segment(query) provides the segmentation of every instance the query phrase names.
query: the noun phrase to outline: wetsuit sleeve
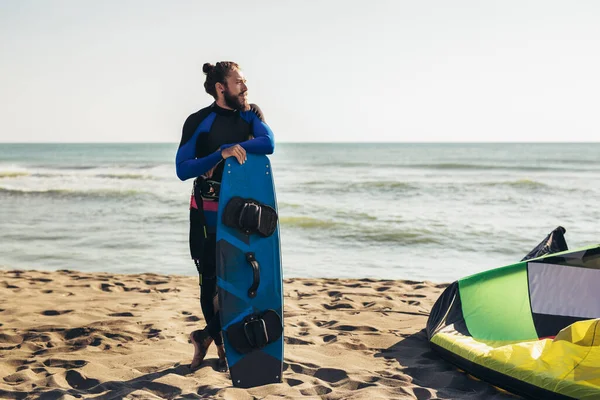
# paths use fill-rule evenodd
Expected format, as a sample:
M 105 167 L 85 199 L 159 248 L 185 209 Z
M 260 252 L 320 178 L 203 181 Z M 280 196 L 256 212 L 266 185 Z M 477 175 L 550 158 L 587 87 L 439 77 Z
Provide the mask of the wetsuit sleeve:
M 261 154 L 272 154 L 274 151 L 274 135 L 270 128 L 265 122 L 262 112 L 258 106 L 254 104 L 251 104 L 251 109 L 248 113 L 252 130 L 253 139 L 239 143 L 248 153 Z
M 176 157 L 176 172 L 179 179 L 183 181 L 188 179 L 197 177 L 205 173 L 217 164 L 222 158 L 220 150 L 200 159 L 195 157 L 196 147 L 196 140 L 199 133 L 195 132 L 198 128 L 197 118 L 190 116 L 183 125 L 182 139 Z

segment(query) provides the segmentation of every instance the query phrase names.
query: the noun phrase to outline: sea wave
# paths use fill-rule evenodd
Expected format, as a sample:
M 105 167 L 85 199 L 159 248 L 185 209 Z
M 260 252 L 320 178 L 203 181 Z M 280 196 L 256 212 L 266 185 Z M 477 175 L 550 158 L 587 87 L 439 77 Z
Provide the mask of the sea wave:
M 335 236 L 346 240 L 354 240 L 358 242 L 363 242 L 376 243 L 388 245 L 392 244 L 401 245 L 405 245 L 442 244 L 442 240 L 438 239 L 435 234 L 426 230 L 413 230 L 383 227 L 374 227 L 368 228 L 363 226 L 359 229 L 336 233 Z
M 489 186 L 493 187 L 504 186 L 516 188 L 531 189 L 546 188 L 550 186 L 548 185 L 537 181 L 526 179 L 520 179 L 514 181 L 492 182 L 488 182 L 481 184 L 484 186 Z
M 322 162 L 316 162 L 311 166 L 322 167 L 347 168 L 364 168 L 368 169 L 381 168 L 397 168 L 403 165 L 396 163 L 380 163 L 368 161 L 369 162 L 353 161 L 324 161 Z
M 344 223 L 334 221 L 302 216 L 294 216 L 292 217 L 280 217 L 279 222 L 284 226 L 295 227 L 299 228 L 328 229 L 344 225 L 347 225 Z
M 401 181 L 387 180 L 370 181 L 360 180 L 355 181 L 310 181 L 298 183 L 289 188 L 291 192 L 312 192 L 335 193 L 361 192 L 388 193 L 405 193 L 417 191 L 419 188 L 416 184 Z
M 144 195 L 152 195 L 152 193 L 142 191 L 127 189 L 129 190 L 103 189 L 73 190 L 74 189 L 20 189 L 0 186 L 0 196 L 37 196 L 55 198 L 129 198 Z
M 125 180 L 155 180 L 159 178 L 154 176 L 141 174 L 125 173 L 110 173 L 108 174 L 100 174 L 94 175 L 95 177 L 112 179 Z
M 353 188 L 360 189 L 364 189 L 368 190 L 373 189 L 380 191 L 382 190 L 397 191 L 402 191 L 415 190 L 419 188 L 415 185 L 410 183 L 399 181 L 395 181 L 383 180 L 381 181 L 361 181 L 350 185 L 349 189 Z
M 60 165 L 53 164 L 49 165 L 36 165 L 35 168 L 43 169 L 50 168 L 48 169 L 65 170 L 72 170 L 76 171 L 85 170 L 90 170 L 99 168 L 99 165 Z
M 36 178 L 60 178 L 76 176 L 78 173 L 70 174 L 59 172 L 54 173 L 48 172 L 42 173 L 23 171 L 0 171 L 0 179 L 7 178 L 33 177 Z M 124 180 L 160 180 L 159 177 L 146 174 L 124 173 L 101 173 L 103 174 L 88 175 L 90 174 L 83 175 L 86 179 L 93 178 Z
M 442 240 L 435 235 L 435 233 L 427 230 L 410 229 L 401 229 L 389 225 L 385 226 L 380 224 L 374 225 L 370 225 L 363 223 L 351 223 L 357 219 L 346 222 L 302 216 L 294 216 L 292 217 L 281 217 L 280 222 L 284 227 L 318 231 L 321 233 L 325 233 L 331 238 L 361 243 L 397 244 L 402 245 L 429 244 L 441 244 Z M 374 218 L 364 214 L 370 218 Z
M 19 177 L 26 176 L 30 175 L 30 173 L 25 171 L 0 171 L 0 179 L 5 178 L 15 178 Z
M 582 171 L 597 170 L 597 166 L 593 163 L 564 163 L 560 161 L 537 165 L 523 163 L 519 164 L 514 163 L 508 164 L 495 164 L 475 161 L 471 162 L 443 162 L 421 163 L 409 163 L 399 162 L 395 163 L 371 161 L 370 162 L 362 161 L 336 162 L 327 161 L 313 164 L 315 166 L 339 169 L 352 168 L 363 168 L 367 170 L 378 169 L 422 169 L 445 170 L 512 170 L 535 171 Z M 583 167 L 586 164 L 588 168 Z
M 47 164 L 30 164 L 26 165 L 26 168 L 30 168 L 38 170 L 44 170 L 48 169 L 65 171 L 66 170 L 80 171 L 85 170 L 91 170 L 95 169 L 104 170 L 108 169 L 113 170 L 147 170 L 162 167 L 166 167 L 173 168 L 171 164 L 159 163 L 103 163 L 101 162 L 97 164 L 61 164 L 57 163 Z
M 594 170 L 594 169 L 580 167 L 576 168 L 564 166 L 543 165 L 505 165 L 458 163 L 434 163 L 432 164 L 415 164 L 400 166 L 398 167 L 422 169 L 447 170 L 497 170 L 520 171 L 534 171 L 538 172 L 551 171 L 567 171 L 580 172 Z
M 290 209 L 299 209 L 305 207 L 304 205 L 295 203 L 278 202 L 278 208 L 281 209 L 287 208 Z

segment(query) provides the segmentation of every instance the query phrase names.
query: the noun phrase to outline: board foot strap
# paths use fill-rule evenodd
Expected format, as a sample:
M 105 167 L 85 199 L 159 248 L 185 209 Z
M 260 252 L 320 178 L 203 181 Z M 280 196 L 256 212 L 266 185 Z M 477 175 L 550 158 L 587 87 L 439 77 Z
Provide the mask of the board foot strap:
M 277 341 L 281 336 L 283 332 L 283 326 L 281 318 L 275 310 L 266 310 L 266 311 L 249 315 L 239 322 L 230 326 L 227 330 L 227 336 L 232 346 L 241 354 L 245 354 L 264 347 L 268 344 Z
M 276 229 L 278 216 L 276 210 L 272 207 L 264 204 L 252 199 L 244 199 L 240 197 L 232 197 L 225 207 L 223 214 L 223 224 L 229 227 L 238 229 L 247 235 L 257 233 L 264 237 L 271 236 Z

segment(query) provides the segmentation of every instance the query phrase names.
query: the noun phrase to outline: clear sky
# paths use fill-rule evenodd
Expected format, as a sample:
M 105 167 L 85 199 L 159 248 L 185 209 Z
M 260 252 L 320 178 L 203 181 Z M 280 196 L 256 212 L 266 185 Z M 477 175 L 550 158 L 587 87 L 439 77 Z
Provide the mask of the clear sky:
M 250 102 L 258 103 L 280 142 L 433 141 L 600 141 L 600 1 L 507 1 L 297 0 L 212 1 L 88 0 L 0 0 L 0 142 L 179 142 L 185 117 L 213 101 L 203 90 L 202 63 L 229 60 L 239 62 L 248 80 Z

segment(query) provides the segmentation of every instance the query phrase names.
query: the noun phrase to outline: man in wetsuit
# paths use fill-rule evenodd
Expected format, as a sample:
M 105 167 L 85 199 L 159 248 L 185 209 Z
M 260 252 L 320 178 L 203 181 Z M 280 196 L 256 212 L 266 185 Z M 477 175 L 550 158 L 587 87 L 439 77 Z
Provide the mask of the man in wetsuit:
M 189 116 L 184 123 L 182 137 L 176 157 L 176 166 L 177 176 L 182 180 L 195 178 L 190 207 L 190 250 L 199 274 L 200 284 L 200 301 L 203 314 L 207 324 L 204 329 L 194 331 L 189 335 L 195 350 L 190 368 L 195 369 L 200 366 L 210 345 L 214 341 L 219 356 L 218 367 L 219 371 L 227 371 L 227 366 L 219 316 L 216 270 L 216 231 L 219 189 L 223 171 L 223 160 L 232 157 L 242 164 L 246 161 L 246 153 L 265 154 L 272 154 L 274 149 L 274 141 L 272 132 L 265 122 L 261 111 L 258 106 L 248 103 L 246 81 L 239 65 L 233 62 L 219 62 L 214 65 L 205 63 L 202 70 L 206 74 L 205 89 L 215 100 L 211 105 Z

